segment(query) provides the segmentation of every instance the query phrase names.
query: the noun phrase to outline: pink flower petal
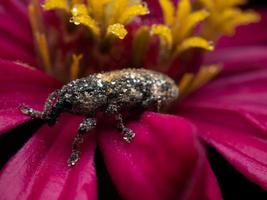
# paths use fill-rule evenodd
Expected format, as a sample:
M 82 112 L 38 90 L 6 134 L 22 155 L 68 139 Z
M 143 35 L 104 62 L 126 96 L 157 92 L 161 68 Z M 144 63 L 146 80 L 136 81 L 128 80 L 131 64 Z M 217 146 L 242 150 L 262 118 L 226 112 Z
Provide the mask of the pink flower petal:
M 9 13 L 16 18 L 20 20 L 20 22 L 24 24 L 24 25 L 29 24 L 28 13 L 28 11 L 27 6 L 30 0 L 19 1 L 17 0 L 1 0 L 1 10 L 2 12 L 6 10 Z
M 259 12 L 261 15 L 261 21 L 257 23 L 252 23 L 248 25 L 238 27 L 236 34 L 232 37 L 223 37 L 217 42 L 215 51 L 208 53 L 204 61 L 207 64 L 221 63 L 225 66 L 222 74 L 241 72 L 253 69 L 262 68 L 267 68 L 267 50 L 266 46 L 267 38 L 267 29 L 266 25 L 267 19 L 267 10 L 260 10 Z
M 0 120 L 0 134 L 4 133 L 11 129 L 30 119 L 19 111 L 19 106 L 23 103 L 27 104 L 34 107 L 34 108 L 41 109 L 48 94 L 60 85 L 57 81 L 51 78 L 40 71 L 23 64 L 8 61 L 0 60 Z
M 17 61 L 30 64 L 31 65 L 35 65 L 36 63 L 36 61 L 33 53 L 28 51 L 27 48 L 26 48 L 19 44 L 11 38 L 7 37 L 0 37 L 0 43 L 1 49 L 3 49 L 0 53 L 0 59 L 3 59 L 13 61 Z
M 267 68 L 267 47 L 262 45 L 263 46 L 246 46 L 240 47 L 242 46 L 231 47 L 218 49 L 213 52 L 209 53 L 205 58 L 205 64 L 207 64 L 222 63 L 224 67 L 223 70 L 223 74 L 227 73 L 225 74 L 240 72 L 262 68 Z
M 107 168 L 116 187 L 122 198 L 127 200 L 136 199 L 177 199 L 181 198 L 186 199 L 221 199 L 220 194 L 216 180 L 207 163 L 205 155 L 195 136 L 193 127 L 185 119 L 172 116 L 152 113 L 146 113 L 139 122 L 129 123 L 129 127 L 137 134 L 132 143 L 128 144 L 122 141 L 120 134 L 115 131 L 103 132 L 100 138 L 100 148 L 103 154 Z
M 267 102 L 267 69 L 244 72 L 241 74 L 227 77 L 223 77 L 209 84 L 184 101 L 179 107 L 178 114 L 182 114 L 192 120 L 201 131 L 201 135 L 207 142 L 211 144 L 234 166 L 242 173 L 251 180 L 260 185 L 263 189 L 267 190 Z
M 9 14 L 0 12 L 0 19 L 1 17 L 0 24 L 0 28 L 1 32 L 0 33 L 0 37 L 4 39 L 11 38 L 16 41 L 18 45 L 24 45 L 25 50 L 30 50 L 33 52 L 34 49 L 31 28 L 30 26 L 25 27 L 18 19 L 13 16 Z
M 32 65 L 36 64 L 31 28 L 30 27 L 27 10 L 27 6 L 26 2 L 19 1 L 13 0 L 8 1 L 6 0 L 1 1 L 0 14 L 1 19 L 0 26 L 0 45 L 2 50 L 0 52 L 0 58 L 9 60 L 14 61 L 18 61 L 17 60 L 28 63 Z
M 70 154 L 72 141 L 81 118 L 65 115 L 59 121 L 55 127 L 51 127 L 43 126 L 25 145 L 5 166 L 0 175 L 0 187 L 1 199 L 57 199 L 71 200 L 74 199 L 88 199 L 92 200 L 97 199 L 96 176 L 94 165 L 94 152 L 95 146 L 93 138 L 86 138 L 85 144 L 83 149 L 81 158 L 75 167 L 71 168 L 68 167 L 66 162 Z

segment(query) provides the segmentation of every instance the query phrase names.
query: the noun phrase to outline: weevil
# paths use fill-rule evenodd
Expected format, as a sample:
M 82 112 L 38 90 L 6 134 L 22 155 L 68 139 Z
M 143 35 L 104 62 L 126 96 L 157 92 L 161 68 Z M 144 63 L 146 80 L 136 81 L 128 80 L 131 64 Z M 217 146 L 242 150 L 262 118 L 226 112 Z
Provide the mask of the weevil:
M 80 153 L 79 147 L 84 134 L 92 129 L 96 126 L 96 120 L 95 116 L 97 112 L 103 112 L 109 115 L 114 115 L 116 120 L 117 126 L 121 133 L 123 138 L 126 142 L 130 143 L 136 134 L 124 125 L 122 113 L 130 109 L 141 108 L 145 110 L 151 107 L 157 107 L 158 109 L 166 106 L 178 97 L 178 87 L 172 79 L 161 73 L 150 70 L 142 69 L 124 69 L 101 73 L 92 74 L 86 77 L 74 80 L 65 85 L 60 89 L 56 90 L 49 95 L 44 105 L 43 111 L 38 111 L 24 104 L 20 108 L 21 112 L 34 118 L 45 120 L 50 125 L 54 125 L 61 112 L 67 112 L 79 115 L 85 116 L 85 118 L 80 124 L 78 128 L 77 133 L 72 144 L 72 149 L 71 154 L 67 162 L 69 166 L 74 166 L 79 159 Z

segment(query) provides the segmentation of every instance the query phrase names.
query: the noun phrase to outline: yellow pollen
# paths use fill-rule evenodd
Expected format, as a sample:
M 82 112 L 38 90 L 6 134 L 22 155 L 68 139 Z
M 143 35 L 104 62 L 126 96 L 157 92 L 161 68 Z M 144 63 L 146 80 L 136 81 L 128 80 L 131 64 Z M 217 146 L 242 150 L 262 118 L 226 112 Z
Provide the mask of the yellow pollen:
M 72 56 L 72 60 L 73 60 L 71 65 L 70 68 L 70 79 L 73 80 L 77 79 L 79 74 L 80 62 L 81 58 L 82 60 L 83 55 L 81 54 L 78 55 L 74 54 Z
M 114 35 L 120 39 L 124 39 L 127 34 L 127 30 L 125 28 L 123 24 L 115 23 L 117 24 L 110 25 L 107 30 L 107 34 L 110 34 Z

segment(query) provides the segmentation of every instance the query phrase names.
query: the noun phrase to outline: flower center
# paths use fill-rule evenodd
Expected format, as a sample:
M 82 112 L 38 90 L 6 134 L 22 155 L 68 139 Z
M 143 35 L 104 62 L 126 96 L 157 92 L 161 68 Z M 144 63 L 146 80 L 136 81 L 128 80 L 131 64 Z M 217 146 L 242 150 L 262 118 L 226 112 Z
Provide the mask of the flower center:
M 179 85 L 182 97 L 197 89 L 217 75 L 221 69 L 221 65 L 215 64 L 211 66 L 200 66 L 198 57 L 202 57 L 204 53 L 213 50 L 217 38 L 222 34 L 233 35 L 236 26 L 258 21 L 260 17 L 252 11 L 242 11 L 237 6 L 245 2 L 241 0 L 197 0 L 192 2 L 188 0 L 181 0 L 175 6 L 172 0 L 147 1 L 148 5 L 140 0 L 45 0 L 42 9 L 49 12 L 43 13 L 38 0 L 32 0 L 28 7 L 29 15 L 41 66 L 50 74 L 65 82 L 87 75 L 94 72 L 112 70 L 127 67 L 135 68 L 139 67 L 152 69 L 166 73 L 176 80 Z M 162 9 L 163 19 L 153 16 L 159 12 L 156 8 L 149 11 L 149 5 L 156 4 Z

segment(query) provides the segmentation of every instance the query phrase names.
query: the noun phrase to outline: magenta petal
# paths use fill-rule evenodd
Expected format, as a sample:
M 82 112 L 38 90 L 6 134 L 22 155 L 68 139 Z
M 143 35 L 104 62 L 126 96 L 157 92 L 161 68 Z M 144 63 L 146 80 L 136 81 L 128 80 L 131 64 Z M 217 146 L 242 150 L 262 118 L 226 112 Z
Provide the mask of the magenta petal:
M 267 86 L 267 70 L 262 70 L 252 71 L 233 76 L 221 78 L 211 83 L 184 101 L 178 113 L 188 117 L 200 130 L 201 135 L 207 142 L 211 144 L 234 166 L 242 173 L 251 180 L 260 185 L 263 189 L 267 190 Z
M 43 104 L 48 94 L 56 88 L 60 86 L 58 82 L 40 71 L 25 65 L 13 62 L 8 61 L 0 60 L 0 120 L 0 134 L 5 132 L 30 119 L 23 114 L 19 111 L 19 107 L 23 102 L 38 109 L 42 109 Z
M 223 63 L 224 68 L 223 69 L 223 73 L 227 73 L 227 74 L 231 73 L 240 72 L 251 70 L 254 70 L 263 68 L 267 69 L 267 47 L 262 45 L 263 46 L 246 46 L 240 47 L 242 46 L 224 48 L 218 49 L 213 52 L 209 53 L 205 58 L 205 64 Z
M 67 166 L 67 160 L 70 154 L 72 141 L 77 129 L 78 124 L 81 119 L 79 117 L 63 116 L 55 127 L 51 127 L 43 126 L 25 145 L 5 166 L 0 175 L 0 189 L 1 199 L 18 199 L 22 200 L 27 199 L 47 199 L 51 200 L 56 199 L 69 200 L 77 199 L 81 200 L 86 199 L 94 200 L 97 199 L 96 178 L 96 174 L 94 164 L 94 156 L 95 144 L 93 138 L 86 138 L 85 144 L 83 149 L 81 158 L 75 167 L 71 168 Z
M 202 132 L 201 136 L 210 144 L 216 148 L 231 164 L 248 178 L 254 182 L 260 185 L 263 189 L 267 190 L 267 138 L 259 137 L 259 130 L 253 129 L 246 119 L 244 119 L 236 114 L 229 113 L 225 113 L 214 110 L 208 111 L 198 112 L 198 116 L 199 115 L 206 120 L 196 119 L 190 115 L 193 113 L 188 113 L 187 116 L 192 119 L 192 120 L 200 130 Z M 227 123 L 230 119 L 230 114 L 237 119 L 233 119 L 236 123 L 236 125 Z M 222 115 L 219 117 L 215 116 L 217 115 Z
M 100 148 L 103 154 L 107 168 L 116 187 L 122 198 L 127 200 L 146 199 L 160 200 L 163 199 L 221 199 L 220 192 L 216 180 L 207 163 L 205 155 L 195 136 L 193 127 L 185 119 L 172 116 L 153 113 L 145 113 L 139 122 L 134 122 L 127 125 L 137 134 L 131 144 L 125 143 L 118 132 L 114 131 L 103 132 L 100 138 Z
M 27 48 L 24 47 L 20 45 L 15 41 L 11 38 L 0 37 L 0 48 L 5 50 L 1 50 L 0 55 L 0 59 L 3 59 L 13 61 L 17 61 L 30 64 L 31 65 L 35 65 L 36 63 L 35 58 L 33 53 L 28 51 Z
M 27 10 L 27 6 L 26 2 L 19 1 L 13 0 L 1 0 L 1 7 L 0 16 L 1 20 L 0 25 L 0 45 L 1 49 L 0 54 L 0 58 L 13 61 L 17 61 L 17 60 L 28 63 L 32 65 L 36 65 L 36 60 L 34 51 L 33 40 L 31 29 L 29 22 Z
M 191 182 L 188 187 L 184 196 L 184 199 L 191 200 L 205 200 L 222 199 L 220 193 L 220 192 L 216 178 L 204 153 L 201 154 L 192 176 Z
M 20 0 L 22 1 L 14 0 L 1 0 L 1 6 L 3 7 L 2 12 L 5 11 L 6 11 L 19 20 L 21 20 L 19 21 L 25 25 L 28 25 L 29 23 L 28 14 L 27 5 L 29 4 L 30 0 Z
M 16 20 L 18 19 L 6 13 L 1 13 L 0 16 L 1 17 L 0 24 L 0 28 L 1 32 L 0 33 L 0 37 L 4 39 L 8 39 L 9 38 L 17 42 L 18 45 L 24 45 L 25 50 L 31 50 L 33 53 L 33 47 L 34 49 L 33 42 L 32 33 L 30 27 L 25 27 L 25 25 L 22 25 L 20 21 Z

